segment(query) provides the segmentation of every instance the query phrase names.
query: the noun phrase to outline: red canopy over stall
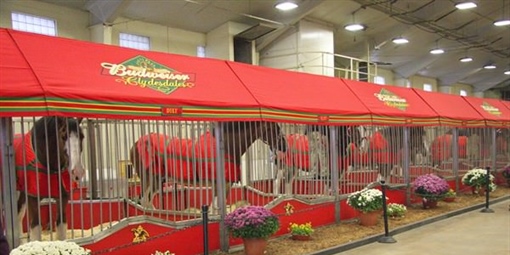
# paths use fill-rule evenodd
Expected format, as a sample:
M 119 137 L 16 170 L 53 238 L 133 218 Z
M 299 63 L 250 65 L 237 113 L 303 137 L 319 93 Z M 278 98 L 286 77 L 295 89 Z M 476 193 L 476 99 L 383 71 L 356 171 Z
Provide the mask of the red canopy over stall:
M 495 99 L 487 98 L 467 97 L 463 97 L 479 114 L 483 116 L 486 121 L 486 125 L 493 127 L 510 127 L 510 109 L 506 107 L 503 101 Z
M 25 59 L 22 52 L 17 48 L 13 40 L 7 30 L 0 29 L 0 96 L 1 94 L 0 116 L 8 113 L 17 116 L 31 116 L 44 115 L 46 111 L 46 103 L 44 99 L 44 92 L 37 78 L 33 72 L 30 66 Z
M 234 71 L 259 103 L 262 109 L 262 116 L 266 119 L 279 119 L 292 120 L 298 122 L 304 121 L 309 122 L 339 123 L 370 124 L 371 120 L 370 116 L 370 112 L 349 88 L 345 86 L 340 79 L 331 77 L 294 72 L 233 62 L 228 63 Z
M 345 84 L 352 90 L 373 114 L 373 123 L 383 125 L 439 125 L 439 121 L 438 114 L 432 110 L 422 98 L 411 89 L 393 86 L 384 86 L 358 81 L 342 79 Z
M 458 126 L 465 127 L 480 127 L 485 125 L 485 119 L 468 103 L 460 96 L 456 95 L 434 92 L 429 92 L 417 89 L 413 89 L 438 115 L 442 125 Z
M 210 120 L 217 119 L 260 119 L 260 109 L 258 103 L 235 75 L 225 61 L 137 50 L 107 45 L 2 29 L 0 33 L 2 41 L 1 46 L 2 61 L 1 65 L 0 116 L 34 115 L 34 111 L 47 112 L 42 114 L 114 118 L 161 118 Z M 26 108 L 27 102 L 41 102 L 28 109 Z
M 510 109 L 510 101 L 504 101 L 503 99 L 502 103 L 509 109 Z

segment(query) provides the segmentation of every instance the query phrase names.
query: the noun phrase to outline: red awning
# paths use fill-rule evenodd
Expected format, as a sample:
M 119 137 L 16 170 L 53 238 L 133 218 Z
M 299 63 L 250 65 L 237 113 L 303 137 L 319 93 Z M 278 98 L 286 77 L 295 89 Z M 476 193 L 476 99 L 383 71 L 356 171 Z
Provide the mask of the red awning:
M 350 123 L 371 124 L 370 112 L 352 92 L 344 85 L 340 79 L 331 77 L 288 71 L 233 62 L 228 63 L 234 71 L 259 103 L 262 109 L 263 118 L 268 119 L 283 119 L 298 122 Z
M 422 98 L 411 89 L 393 86 L 384 86 L 358 81 L 342 79 L 347 86 L 352 90 L 373 114 L 373 123 L 383 125 L 439 125 L 439 118 L 437 113 L 432 110 Z
M 17 48 L 16 44 L 6 29 L 0 29 L 0 96 L 1 94 L 0 116 L 35 116 L 47 114 L 46 103 L 44 99 L 45 94 L 42 87 L 34 73 L 24 57 L 22 52 Z
M 413 89 L 439 116 L 441 124 L 444 125 L 466 127 L 476 127 L 485 126 L 485 119 L 468 103 L 460 96 L 456 95 L 434 92 L 429 92 L 418 89 Z
M 503 100 L 502 102 L 509 110 L 510 108 L 510 101 L 507 101 Z
M 467 97 L 463 97 L 479 114 L 483 116 L 486 121 L 486 125 L 493 127 L 510 127 L 510 109 L 506 107 L 503 101 L 495 99 L 487 98 Z
M 47 110 L 49 114 L 90 117 L 121 118 L 188 119 L 213 120 L 246 119 L 260 119 L 260 109 L 258 103 L 235 75 L 225 61 L 146 51 L 142 51 L 107 45 L 1 29 L 2 67 L 0 101 L 0 116 L 20 116 L 17 112 L 24 110 L 24 105 L 18 105 L 16 109 L 9 106 L 30 97 L 35 101 L 46 101 L 47 105 L 39 105 L 39 110 Z

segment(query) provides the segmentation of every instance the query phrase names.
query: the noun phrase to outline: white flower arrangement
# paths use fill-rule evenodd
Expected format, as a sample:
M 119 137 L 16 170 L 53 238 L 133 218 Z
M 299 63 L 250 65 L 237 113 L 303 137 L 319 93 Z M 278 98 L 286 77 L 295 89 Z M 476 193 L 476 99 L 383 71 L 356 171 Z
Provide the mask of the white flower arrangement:
M 364 213 L 381 210 L 383 206 L 383 199 L 382 192 L 377 189 L 368 189 L 364 189 L 353 193 L 348 196 L 347 200 L 347 204 L 351 207 L 355 209 Z
M 395 218 L 399 218 L 404 217 L 407 211 L 407 209 L 405 205 L 396 203 L 389 203 L 387 207 L 387 213 L 389 217 Z
M 487 182 L 487 170 L 479 168 L 475 168 L 470 170 L 462 177 L 462 182 L 464 185 L 471 186 L 479 188 L 482 188 L 486 186 Z M 494 191 L 497 187 L 493 182 L 495 178 L 494 175 L 490 174 L 489 177 L 489 181 L 490 181 L 489 185 L 490 191 Z
M 90 250 L 84 248 L 73 242 L 63 241 L 34 241 L 23 244 L 11 251 L 10 255 L 91 255 Z
M 175 253 L 172 253 L 169 251 L 168 250 L 164 252 L 159 252 L 161 251 L 156 250 L 154 254 L 150 254 L 153 255 L 175 255 Z

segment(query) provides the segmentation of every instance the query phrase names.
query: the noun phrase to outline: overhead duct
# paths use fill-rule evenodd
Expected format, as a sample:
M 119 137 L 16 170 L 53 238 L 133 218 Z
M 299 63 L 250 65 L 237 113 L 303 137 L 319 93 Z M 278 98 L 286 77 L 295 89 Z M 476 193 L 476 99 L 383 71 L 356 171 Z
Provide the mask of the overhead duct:
M 235 36 L 236 39 L 243 39 L 247 41 L 253 41 L 263 36 L 272 32 L 278 28 L 276 27 L 268 24 L 264 24 L 260 23 L 247 29 L 241 32 L 236 35 Z

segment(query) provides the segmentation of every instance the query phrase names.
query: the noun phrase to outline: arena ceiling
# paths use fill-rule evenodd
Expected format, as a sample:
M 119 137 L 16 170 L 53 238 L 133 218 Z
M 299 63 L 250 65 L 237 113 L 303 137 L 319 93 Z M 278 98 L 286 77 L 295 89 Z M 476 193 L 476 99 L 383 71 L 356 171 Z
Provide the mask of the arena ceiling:
M 148 22 L 191 31 L 206 33 L 228 21 L 232 21 L 256 26 L 277 28 L 270 33 L 257 39 L 255 44 L 261 52 L 301 20 L 308 20 L 331 27 L 335 33 L 335 53 L 369 60 L 378 63 L 380 67 L 393 70 L 397 76 L 405 78 L 416 75 L 438 78 L 439 85 L 448 85 L 462 83 L 474 85 L 476 91 L 510 87 L 510 76 L 503 73 L 510 70 L 510 26 L 494 26 L 494 22 L 503 18 L 510 19 L 510 0 L 476 0 L 477 8 L 459 11 L 454 5 L 461 0 L 295 0 L 299 7 L 286 13 L 274 8 L 275 3 L 280 0 L 166 0 L 154 1 L 138 0 L 112 0 L 108 1 L 96 0 L 39 0 L 91 12 L 91 25 L 100 23 L 115 24 L 116 19 L 120 17 Z M 355 21 L 367 26 L 364 30 L 355 32 L 345 31 L 344 26 Z M 400 36 L 408 38 L 409 43 L 402 45 L 393 44 L 392 39 Z M 435 55 L 429 53 L 430 49 L 440 47 L 445 50 L 445 54 Z M 458 60 L 466 56 L 472 57 L 473 61 L 464 63 Z M 486 64 L 495 64 L 497 69 L 483 69 Z

